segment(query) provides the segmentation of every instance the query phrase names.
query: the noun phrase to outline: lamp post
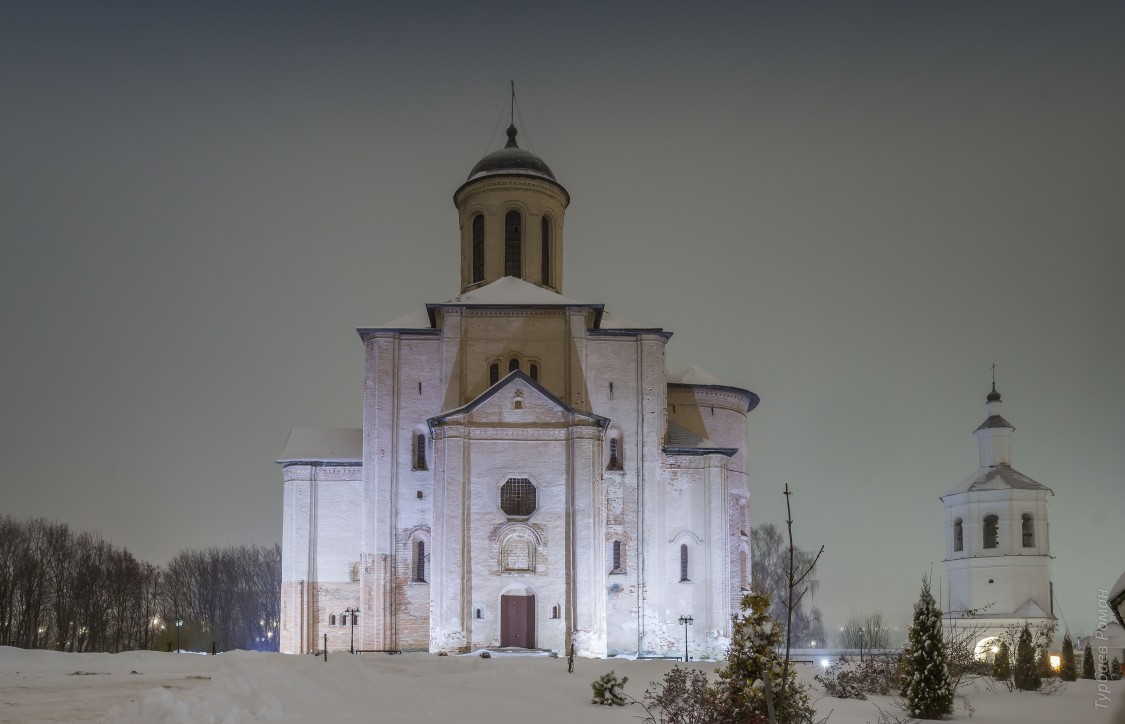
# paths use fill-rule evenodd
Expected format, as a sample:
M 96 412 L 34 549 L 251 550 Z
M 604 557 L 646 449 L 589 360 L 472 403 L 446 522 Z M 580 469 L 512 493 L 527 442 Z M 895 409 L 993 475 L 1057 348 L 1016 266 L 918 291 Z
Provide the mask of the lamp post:
M 862 664 L 863 660 L 864 636 L 864 631 L 863 627 L 859 627 L 858 631 L 859 635 L 860 661 Z
M 690 615 L 686 616 L 681 616 L 679 619 L 679 623 L 683 625 L 685 629 L 685 651 L 684 662 L 686 663 L 688 660 L 688 626 L 693 624 L 694 620 Z
M 183 621 L 180 617 L 175 620 L 176 633 L 177 649 L 177 653 L 181 652 L 180 636 L 180 632 L 183 625 Z
M 354 629 L 356 616 L 360 611 L 359 607 L 352 608 L 350 607 L 345 609 L 345 613 L 349 615 L 349 620 L 351 636 L 350 653 L 355 654 L 354 645 Z

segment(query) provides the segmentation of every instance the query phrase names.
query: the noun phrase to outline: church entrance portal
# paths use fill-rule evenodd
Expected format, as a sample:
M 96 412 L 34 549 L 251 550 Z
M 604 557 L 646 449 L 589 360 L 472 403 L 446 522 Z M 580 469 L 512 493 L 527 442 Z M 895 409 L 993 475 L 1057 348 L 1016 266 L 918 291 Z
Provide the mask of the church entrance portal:
M 501 647 L 535 648 L 535 595 L 501 595 Z

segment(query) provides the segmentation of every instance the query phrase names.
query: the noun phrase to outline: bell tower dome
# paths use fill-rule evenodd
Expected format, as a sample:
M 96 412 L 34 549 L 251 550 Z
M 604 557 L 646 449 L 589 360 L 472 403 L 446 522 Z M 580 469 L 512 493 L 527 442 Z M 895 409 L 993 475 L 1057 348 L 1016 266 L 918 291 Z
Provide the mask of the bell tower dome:
M 505 146 L 484 156 L 472 169 L 466 181 L 455 192 L 453 200 L 458 211 L 461 242 L 461 294 L 509 275 L 559 293 L 563 290 L 563 217 L 571 197 L 544 161 L 529 151 L 520 148 L 516 139 L 518 131 L 513 122 L 507 129 L 507 142 Z

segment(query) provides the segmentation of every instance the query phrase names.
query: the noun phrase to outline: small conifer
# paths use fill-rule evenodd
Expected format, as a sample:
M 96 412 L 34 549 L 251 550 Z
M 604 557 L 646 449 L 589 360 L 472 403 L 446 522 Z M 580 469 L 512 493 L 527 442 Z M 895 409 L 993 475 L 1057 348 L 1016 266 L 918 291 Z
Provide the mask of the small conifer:
M 999 646 L 993 664 L 993 669 L 992 674 L 995 679 L 1001 681 L 1009 681 L 1011 678 L 1011 670 L 1010 651 L 1006 641 L 1002 641 Z
M 924 577 L 919 600 L 915 605 L 913 621 L 910 636 L 911 662 L 911 679 L 905 690 L 907 709 L 910 716 L 921 719 L 940 719 L 952 714 L 954 693 L 946 662 L 946 652 L 942 634 L 941 613 L 931 593 L 928 577 Z
M 1057 673 L 1051 665 L 1049 652 L 1046 645 L 1038 646 L 1037 666 L 1038 673 L 1041 679 L 1047 679 L 1056 677 Z
M 1088 642 L 1084 649 L 1082 667 L 1082 679 L 1095 679 L 1095 663 L 1091 647 Z
M 1074 648 L 1072 640 L 1069 633 L 1065 633 L 1063 641 L 1059 674 L 1061 679 L 1065 681 L 1075 681 L 1077 678 L 1077 673 Z
M 1013 682 L 1016 688 L 1022 691 L 1034 691 L 1040 689 L 1041 681 L 1037 667 L 1035 647 L 1032 643 L 1032 638 L 1029 628 L 1025 625 L 1019 636 L 1016 652 L 1015 663 L 1013 669 Z
M 1108 680 L 1115 681 L 1122 679 L 1121 664 L 1118 658 L 1114 657 L 1110 663 L 1109 667 L 1108 676 L 1107 675 Z

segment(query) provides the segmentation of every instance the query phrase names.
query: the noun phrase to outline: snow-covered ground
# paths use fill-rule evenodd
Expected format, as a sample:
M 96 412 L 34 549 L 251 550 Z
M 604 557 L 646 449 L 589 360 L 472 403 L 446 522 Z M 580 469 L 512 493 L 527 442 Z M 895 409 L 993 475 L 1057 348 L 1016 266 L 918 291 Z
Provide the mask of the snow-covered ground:
M 590 681 L 610 669 L 630 678 L 624 691 L 639 699 L 650 682 L 660 679 L 674 662 L 577 659 L 573 676 L 567 674 L 565 658 L 495 656 L 488 660 L 475 656 L 442 657 L 426 654 L 366 655 L 331 654 L 327 663 L 318 657 L 234 652 L 218 656 L 140 652 L 116 654 L 71 654 L 0 647 L 0 722 L 89 721 L 162 723 L 271 721 L 300 722 L 370 721 L 375 722 L 533 722 L 545 724 L 584 722 L 635 722 L 639 707 L 612 708 L 590 705 Z M 1104 708 L 1097 708 L 1098 682 L 1079 680 L 1053 696 L 983 689 L 967 692 L 973 715 L 959 701 L 955 720 L 983 724 L 1016 723 L 1125 724 L 1125 685 L 1109 681 Z M 878 721 L 877 706 L 894 711 L 890 697 L 873 697 L 867 701 L 831 699 L 815 688 L 818 713 L 830 715 L 829 724 L 858 724 Z M 810 682 L 817 669 L 800 665 L 801 676 Z M 713 671 L 715 664 L 699 663 L 701 667 Z

